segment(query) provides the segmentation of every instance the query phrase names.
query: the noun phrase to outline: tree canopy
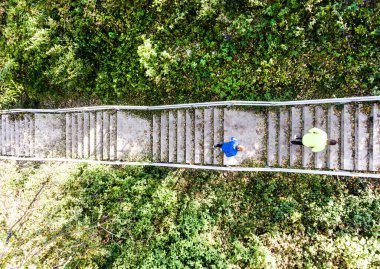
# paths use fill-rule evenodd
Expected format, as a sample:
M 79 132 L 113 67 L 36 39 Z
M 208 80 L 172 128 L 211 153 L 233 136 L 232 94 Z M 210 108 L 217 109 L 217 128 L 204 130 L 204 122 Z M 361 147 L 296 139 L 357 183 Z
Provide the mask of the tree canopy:
M 164 0 L 134 1 L 94 0 L 74 1 L 11 0 L 0 3 L 0 103 L 2 107 L 12 106 L 37 107 L 72 106 L 89 103 L 116 104 L 159 104 L 217 100 L 274 100 L 371 95 L 379 95 L 380 68 L 380 4 L 374 0 L 353 0 L 335 1 L 313 0 L 298 1 L 290 0 L 265 1 L 247 0 L 236 1 L 214 0 L 203 1 L 197 0 L 174 1 Z
M 225 268 L 376 268 L 380 261 L 380 245 L 378 239 L 380 216 L 380 189 L 378 183 L 367 179 L 288 174 L 242 173 L 225 173 L 162 169 L 158 168 L 94 166 L 59 164 L 7 163 L 1 162 L 0 167 L 0 240 L 0 267 L 7 268 Z

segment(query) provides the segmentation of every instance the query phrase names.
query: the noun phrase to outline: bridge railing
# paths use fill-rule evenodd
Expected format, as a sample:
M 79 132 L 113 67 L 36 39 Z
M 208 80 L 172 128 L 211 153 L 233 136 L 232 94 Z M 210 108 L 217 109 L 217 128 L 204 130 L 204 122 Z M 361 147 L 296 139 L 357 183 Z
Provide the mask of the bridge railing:
M 305 105 L 332 104 L 346 104 L 352 102 L 369 102 L 380 101 L 380 96 L 367 96 L 365 97 L 352 97 L 342 98 L 320 99 L 309 100 L 287 101 L 229 101 L 207 102 L 199 103 L 177 104 L 171 105 L 149 106 L 121 106 L 117 105 L 97 106 L 70 108 L 46 109 L 18 109 L 0 110 L 0 114 L 15 113 L 56 113 L 79 112 L 90 111 L 113 110 L 161 110 L 168 109 L 191 108 L 212 107 L 216 107 L 220 106 L 224 107 L 239 106 L 262 106 L 271 107 L 282 106 Z
M 318 175 L 339 176 L 353 177 L 372 178 L 380 178 L 380 174 L 350 171 L 338 170 L 314 170 L 304 169 L 286 168 L 264 167 L 246 167 L 224 166 L 207 166 L 203 165 L 183 164 L 162 163 L 148 162 L 137 162 L 115 161 L 92 160 L 80 159 L 54 158 L 19 157 L 5 156 L 0 156 L 0 160 L 23 161 L 46 162 L 50 161 L 57 162 L 65 162 L 84 163 L 96 165 L 114 165 L 145 166 L 164 167 L 181 169 L 180 168 L 192 169 L 211 170 L 217 171 L 240 172 L 274 172 L 312 174 Z

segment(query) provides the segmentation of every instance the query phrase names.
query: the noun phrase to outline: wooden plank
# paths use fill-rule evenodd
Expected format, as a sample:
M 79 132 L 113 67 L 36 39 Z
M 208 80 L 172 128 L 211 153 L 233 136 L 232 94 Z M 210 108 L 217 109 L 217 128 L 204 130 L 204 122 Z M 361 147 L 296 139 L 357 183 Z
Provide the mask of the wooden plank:
M 354 149 L 355 115 L 355 109 L 353 105 L 349 104 L 344 105 L 342 116 L 342 151 L 341 158 L 342 158 L 341 162 L 343 170 L 354 170 Z
M 328 138 L 336 140 L 338 142 L 336 145 L 328 147 L 328 168 L 336 170 L 340 169 L 340 150 L 342 145 L 341 144 L 340 138 L 341 130 L 341 121 L 340 123 L 341 114 L 339 110 L 334 106 L 330 106 L 328 110 Z
M 161 160 L 161 150 L 160 148 L 161 132 L 160 126 L 161 122 L 161 116 L 157 114 L 154 114 L 153 117 L 153 131 L 152 129 L 153 134 L 152 151 L 153 151 L 152 156 L 153 154 L 153 161 L 156 162 L 160 162 Z
M 30 117 L 30 129 L 29 127 L 30 133 L 30 156 L 33 157 L 35 156 L 35 139 L 36 141 L 35 134 L 35 114 L 31 114 Z
M 6 155 L 6 145 L 7 141 L 6 139 L 7 129 L 6 120 L 7 114 L 6 116 L 5 114 L 1 116 L 2 129 L 1 130 L 1 155 Z
M 229 109 L 224 109 L 224 142 L 230 141 L 232 136 L 233 136 L 237 139 L 239 144 L 245 147 L 245 151 L 236 153 L 238 155 L 231 157 L 226 157 L 224 154 L 223 165 L 251 165 L 260 166 L 265 165 L 266 151 L 266 138 L 265 133 L 267 132 L 266 113 L 258 111 L 254 109 L 241 110 Z
M 369 136 L 370 138 L 369 131 L 369 112 L 367 112 L 365 107 L 361 104 L 359 104 L 356 111 L 356 115 L 355 142 L 356 144 L 355 149 L 356 153 L 355 157 L 355 170 L 359 170 L 364 171 L 368 170 L 369 160 Z
M 78 135 L 77 139 L 78 143 L 77 144 L 77 157 L 80 159 L 84 158 L 83 157 L 83 135 L 83 113 L 81 112 L 77 114 L 77 137 Z
M 371 134 L 372 138 L 372 148 L 371 163 L 370 170 L 373 171 L 380 171 L 380 108 L 378 104 L 374 104 L 372 110 L 372 130 Z
M 95 159 L 96 157 L 96 116 L 95 112 L 90 112 L 89 115 L 89 154 L 91 159 Z
M 25 144 L 27 141 L 25 135 L 25 121 L 24 119 L 25 115 L 22 115 L 22 117 L 20 117 L 19 122 L 20 141 L 19 156 L 25 156 Z
M 160 142 L 161 146 L 161 158 L 160 156 L 161 162 L 168 162 L 169 149 L 168 146 L 168 113 L 164 111 L 161 114 L 161 121 L 160 123 L 161 135 L 160 139 L 161 138 Z
M 204 132 L 203 121 L 203 110 L 199 109 L 195 109 L 195 119 L 194 148 L 195 148 L 194 161 L 195 164 L 199 164 L 203 162 L 203 136 Z
M 152 130 L 152 119 L 150 113 L 146 115 L 141 116 L 136 114 L 125 111 L 117 111 L 117 156 L 118 160 L 122 160 L 134 162 L 145 161 L 150 161 L 152 158 L 152 138 L 151 134 Z
M 67 113 L 65 114 L 66 128 L 65 126 L 66 135 L 66 158 L 72 158 L 72 118 L 71 114 Z
M 14 148 L 14 156 L 20 156 L 20 120 L 18 119 L 19 115 L 17 114 L 15 114 L 17 118 L 13 121 L 13 123 L 15 127 L 15 138 L 13 146 Z
M 214 108 L 213 111 L 213 128 L 214 128 L 213 132 L 214 136 L 214 140 L 213 144 L 215 145 L 221 143 L 223 143 L 223 136 L 224 138 L 223 131 L 223 121 L 224 123 L 223 116 L 223 110 L 218 108 Z M 222 165 L 223 163 L 223 155 L 219 149 L 218 148 L 213 150 L 213 164 L 216 165 Z
M 314 107 L 310 106 L 304 106 L 302 116 L 303 114 L 303 131 L 305 135 L 310 129 L 314 127 Z M 306 168 L 313 168 L 314 166 L 314 161 L 315 157 L 314 154 L 310 148 L 303 146 L 303 148 L 302 153 L 303 151 L 302 160 L 302 166 Z
M 278 115 L 277 111 L 271 110 L 269 110 L 267 115 L 268 119 L 268 136 L 267 143 L 267 165 L 270 166 L 276 166 L 278 163 L 278 140 L 279 132 Z
M 318 105 L 315 109 L 315 126 L 320 129 L 325 131 L 328 135 L 327 122 L 327 118 L 326 111 L 323 107 L 319 106 Z M 329 146 L 327 146 L 326 150 L 324 150 L 315 154 L 315 168 L 321 169 L 327 167 L 327 159 Z
M 301 138 L 303 134 L 302 129 L 302 111 L 300 107 L 292 107 L 291 110 L 291 139 L 293 139 L 295 135 L 301 136 Z M 303 146 L 299 145 L 291 145 L 290 150 L 290 165 L 293 166 L 298 166 L 302 164 L 302 150 Z
M 15 124 L 14 120 L 10 118 L 9 117 L 10 133 L 10 154 L 11 156 L 15 156 Z
M 76 113 L 72 113 L 71 115 L 72 125 L 71 123 L 72 133 L 71 131 L 72 137 L 72 157 L 73 159 L 78 158 L 78 136 L 77 134 L 78 130 L 77 119 L 77 115 Z
M 110 115 L 108 111 L 103 111 L 103 124 L 102 128 L 103 144 L 103 160 L 109 160 L 110 150 Z
M 278 165 L 281 166 L 288 166 L 290 157 L 289 155 L 290 149 L 289 151 L 290 143 L 290 126 L 289 111 L 287 107 L 285 107 L 280 109 L 280 113 L 279 136 L 278 140 L 279 146 L 279 154 L 278 161 L 279 161 Z
M 95 145 L 96 159 L 98 160 L 102 160 L 103 158 L 103 113 L 101 110 L 100 112 L 96 112 L 96 129 L 95 133 L 96 147 Z
M 168 133 L 169 139 L 168 144 L 169 142 L 168 148 L 169 146 L 169 154 L 168 159 L 170 163 L 172 163 L 176 162 L 177 156 L 177 123 L 177 119 L 176 114 L 178 113 L 174 110 L 170 110 L 172 111 L 169 111 L 169 128 Z
M 186 115 L 185 113 L 186 119 L 186 163 L 191 164 L 194 162 L 194 114 L 193 110 L 186 110 Z
M 110 160 L 116 160 L 117 156 L 117 115 L 115 112 L 110 114 L 110 157 L 109 155 Z
M 186 138 L 185 134 L 186 126 L 185 111 L 183 110 L 178 110 L 177 113 L 177 162 L 180 163 L 184 163 L 185 161 L 185 153 L 186 149 L 185 144 Z
M 25 114 L 24 117 L 24 127 L 25 125 L 24 134 L 24 155 L 28 157 L 29 155 L 30 157 L 30 139 L 31 141 L 30 132 L 30 116 L 29 114 Z
M 204 146 L 203 144 L 204 157 L 203 155 L 204 164 L 212 164 L 213 160 L 213 132 L 213 109 L 209 108 L 208 108 L 204 110 L 204 133 L 203 135 L 204 139 L 203 138 Z
M 89 152 L 90 145 L 89 140 L 90 142 L 90 137 L 89 139 L 90 133 L 90 116 L 88 112 L 84 112 L 83 115 L 83 158 L 88 159 L 90 156 L 90 150 Z
M 6 116 L 5 114 L 6 126 L 6 150 L 5 155 L 11 155 L 11 146 L 12 140 L 11 142 L 12 132 L 11 130 L 12 128 L 9 114 L 7 114 Z
M 3 115 L 0 115 L 0 155 L 2 155 L 3 149 L 3 135 L 5 127 L 3 121 Z
M 66 133 L 65 129 L 66 125 L 65 116 L 64 114 L 48 113 L 39 113 L 35 115 L 35 156 L 39 158 L 64 158 L 66 155 L 66 151 L 65 147 L 66 143 Z

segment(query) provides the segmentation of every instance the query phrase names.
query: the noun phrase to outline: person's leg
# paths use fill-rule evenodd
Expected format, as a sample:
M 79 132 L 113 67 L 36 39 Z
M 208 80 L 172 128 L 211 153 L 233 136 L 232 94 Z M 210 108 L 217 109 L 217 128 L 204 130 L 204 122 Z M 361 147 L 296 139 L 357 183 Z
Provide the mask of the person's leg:
M 220 142 L 219 144 L 215 144 L 213 147 L 213 148 L 217 148 L 217 147 L 221 148 L 222 146 L 222 144 Z
M 291 144 L 296 145 L 304 145 L 302 143 L 302 139 L 297 137 L 297 139 L 291 141 Z

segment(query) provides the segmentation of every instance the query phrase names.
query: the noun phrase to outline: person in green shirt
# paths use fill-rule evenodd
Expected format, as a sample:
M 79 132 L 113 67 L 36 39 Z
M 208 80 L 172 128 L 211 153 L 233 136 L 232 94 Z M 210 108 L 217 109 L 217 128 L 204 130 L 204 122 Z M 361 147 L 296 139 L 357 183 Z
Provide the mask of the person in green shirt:
M 296 145 L 303 145 L 310 148 L 314 152 L 319 152 L 324 150 L 327 144 L 328 145 L 333 145 L 337 144 L 337 140 L 329 139 L 328 140 L 327 135 L 324 131 L 314 127 L 314 128 L 310 129 L 307 134 L 306 134 L 301 138 L 297 136 L 295 136 L 294 140 L 291 141 L 291 144 Z

